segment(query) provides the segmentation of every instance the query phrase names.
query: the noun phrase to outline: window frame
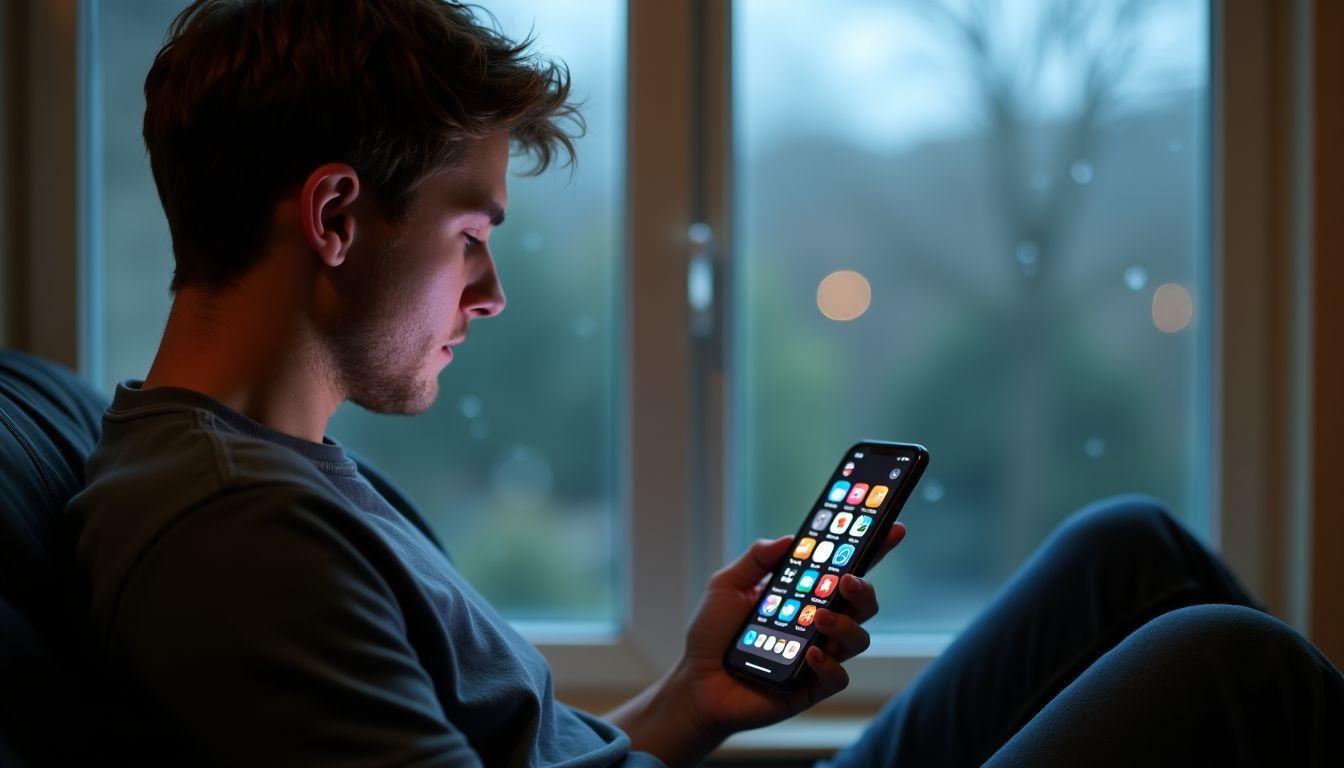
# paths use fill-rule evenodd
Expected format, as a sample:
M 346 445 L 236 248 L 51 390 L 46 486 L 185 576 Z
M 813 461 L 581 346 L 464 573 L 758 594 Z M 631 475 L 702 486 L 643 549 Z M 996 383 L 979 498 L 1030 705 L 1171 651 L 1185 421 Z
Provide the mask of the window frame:
M 723 457 L 732 456 L 725 361 L 733 340 L 724 333 L 722 300 L 714 304 L 711 334 L 694 336 L 685 292 L 691 222 L 706 221 L 715 235 L 710 249 L 718 296 L 729 296 L 727 258 L 731 251 L 730 2 L 670 1 L 629 5 L 627 90 L 626 333 L 620 452 L 629 458 L 617 481 L 620 508 L 629 510 L 625 626 L 611 635 L 566 635 L 539 629 L 530 633 L 555 670 L 557 690 L 567 700 L 601 710 L 652 681 L 680 656 L 687 621 L 711 572 L 725 561 L 730 490 Z M 1313 305 L 1312 258 L 1312 180 L 1311 93 L 1314 78 L 1331 78 L 1310 54 L 1312 0 L 1211 3 L 1209 206 L 1205 228 L 1211 253 L 1213 297 L 1205 315 L 1212 323 L 1207 479 L 1214 540 L 1250 588 L 1274 612 L 1307 631 L 1309 616 L 1330 616 L 1319 564 L 1311 561 L 1313 534 L 1329 522 L 1311 515 L 1311 500 L 1327 488 L 1328 470 L 1312 461 L 1313 358 L 1330 328 L 1344 327 L 1344 308 Z M 74 366 L 95 381 L 98 367 L 97 263 L 94 136 L 86 119 L 97 76 L 89 65 L 98 0 L 53 0 L 33 4 L 0 0 L 3 82 L 4 189 L 0 202 L 4 246 L 5 343 Z M 941 647 L 942 639 L 921 643 L 880 641 L 850 667 L 854 685 L 829 708 L 867 710 L 907 684 Z

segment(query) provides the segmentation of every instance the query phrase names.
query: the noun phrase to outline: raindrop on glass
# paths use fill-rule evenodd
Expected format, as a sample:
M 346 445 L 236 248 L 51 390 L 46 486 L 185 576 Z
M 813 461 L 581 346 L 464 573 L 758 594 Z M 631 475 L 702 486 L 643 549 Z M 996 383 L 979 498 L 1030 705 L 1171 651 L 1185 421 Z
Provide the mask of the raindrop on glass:
M 1071 177 L 1076 184 L 1080 185 L 1087 185 L 1093 179 L 1094 173 L 1092 165 L 1088 162 L 1083 160 L 1075 161 L 1071 166 L 1070 171 Z
M 1091 437 L 1085 441 L 1083 448 L 1085 453 L 1089 458 L 1098 459 L 1104 455 L 1105 451 L 1105 442 L 1099 437 Z
M 535 231 L 531 231 L 524 234 L 521 241 L 522 248 L 527 252 L 532 253 L 540 252 L 544 244 L 544 240 L 541 234 Z
M 1040 252 L 1039 247 L 1033 240 L 1023 240 L 1016 245 L 1015 254 L 1018 262 L 1023 265 L 1036 264 L 1039 258 Z
M 1131 266 L 1124 271 L 1123 279 L 1125 284 L 1129 289 L 1137 292 L 1143 289 L 1146 285 L 1148 279 L 1148 275 L 1145 268 L 1138 266 Z
M 591 338 L 597 329 L 597 321 L 590 315 L 582 315 L 575 320 L 573 329 L 576 336 L 580 338 Z
M 471 395 L 466 395 L 461 398 L 459 402 L 459 409 L 462 415 L 468 419 L 473 419 L 480 415 L 483 409 L 482 401 L 478 397 Z
M 923 494 L 926 501 L 930 503 L 935 503 L 939 501 L 944 497 L 945 493 L 943 485 L 936 481 L 929 481 L 924 485 Z

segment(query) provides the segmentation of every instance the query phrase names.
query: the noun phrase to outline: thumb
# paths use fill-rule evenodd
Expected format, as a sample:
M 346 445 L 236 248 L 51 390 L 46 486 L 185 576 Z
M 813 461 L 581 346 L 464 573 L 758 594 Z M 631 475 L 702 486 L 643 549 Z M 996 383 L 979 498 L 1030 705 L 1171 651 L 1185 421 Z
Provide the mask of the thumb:
M 749 549 L 736 560 L 718 571 L 711 580 L 713 586 L 745 590 L 755 588 L 765 576 L 769 574 L 784 556 L 792 542 L 793 536 L 785 536 L 775 539 L 760 539 L 754 542 Z

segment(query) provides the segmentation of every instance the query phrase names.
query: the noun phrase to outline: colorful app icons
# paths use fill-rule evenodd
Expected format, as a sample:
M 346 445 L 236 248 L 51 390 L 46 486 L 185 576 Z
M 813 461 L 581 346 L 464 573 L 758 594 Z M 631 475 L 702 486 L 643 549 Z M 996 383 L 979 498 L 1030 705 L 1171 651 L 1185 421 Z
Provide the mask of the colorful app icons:
M 809 537 L 804 537 L 797 544 L 793 552 L 793 558 L 800 560 L 806 559 L 811 553 L 816 543 L 816 539 Z
M 844 480 L 835 482 L 830 491 L 828 497 L 829 502 L 838 503 L 845 499 L 848 492 L 852 484 Z
M 844 566 L 849 562 L 855 550 L 854 546 L 850 544 L 841 544 L 836 550 L 834 557 L 831 562 L 834 566 Z
M 839 577 L 832 574 L 828 574 L 821 577 L 816 586 L 814 592 L 815 597 L 828 598 L 835 590 L 838 584 Z M 771 614 L 778 606 L 777 601 L 775 607 L 771 609 Z M 764 605 L 762 610 L 764 611 Z
M 801 643 L 796 640 L 789 640 L 783 652 L 783 656 L 787 659 L 792 659 L 797 656 L 801 648 Z
M 803 608 L 798 617 L 797 622 L 799 626 L 806 627 L 813 623 L 818 606 L 809 604 Z
M 779 608 L 782 601 L 782 597 L 776 594 L 768 594 L 763 601 L 759 610 L 760 615 L 768 617 L 773 616 Z
M 742 639 L 742 644 L 750 646 L 750 645 L 754 644 L 759 634 L 755 629 L 748 629 Z
M 884 500 L 889 490 L 888 486 L 878 485 L 873 487 L 865 502 L 865 506 L 872 508 L 877 508 Z
M 812 556 L 813 562 L 823 563 L 827 561 L 831 555 L 834 549 L 834 543 L 830 541 L 822 541 L 816 548 Z
M 854 516 L 851 512 L 837 512 L 829 529 L 832 534 L 843 534 L 849 526 Z
M 804 571 L 802 575 L 798 580 L 796 588 L 797 591 L 805 594 L 810 591 L 815 584 L 820 574 L 817 570 L 809 569 Z
M 792 621 L 802 606 L 799 600 L 793 599 L 788 599 L 783 604 L 778 613 L 779 620 L 786 621 Z
M 843 477 L 849 477 L 855 469 L 855 462 L 849 460 L 843 467 L 841 473 Z
M 825 509 L 820 509 L 815 514 L 810 524 L 810 529 L 817 531 L 824 530 L 832 518 L 833 511 Z
M 873 517 L 866 515 L 859 515 L 852 526 L 849 531 L 849 535 L 855 537 L 862 537 L 869 529 L 873 521 Z
M 868 483 L 857 483 L 852 488 L 846 498 L 846 503 L 852 505 L 857 505 L 863 501 L 869 489 Z

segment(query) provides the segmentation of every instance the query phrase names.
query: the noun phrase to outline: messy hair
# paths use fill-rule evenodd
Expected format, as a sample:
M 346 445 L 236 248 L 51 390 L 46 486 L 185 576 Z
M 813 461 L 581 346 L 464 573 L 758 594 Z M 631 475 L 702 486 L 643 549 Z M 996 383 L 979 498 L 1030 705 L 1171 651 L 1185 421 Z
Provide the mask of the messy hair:
M 567 67 L 530 51 L 531 40 L 513 42 L 498 31 L 494 18 L 471 6 L 436 0 L 199 0 L 177 15 L 147 77 L 143 133 L 155 182 L 171 231 L 176 265 L 171 290 L 187 286 L 224 287 L 248 271 L 261 257 L 275 203 L 323 163 L 344 162 L 354 168 L 384 214 L 393 220 L 406 214 L 420 181 L 460 160 L 470 141 L 507 129 L 515 149 L 532 155 L 538 174 L 563 154 L 566 164 L 575 159 L 574 139 L 583 132 L 583 122 L 571 97 Z

